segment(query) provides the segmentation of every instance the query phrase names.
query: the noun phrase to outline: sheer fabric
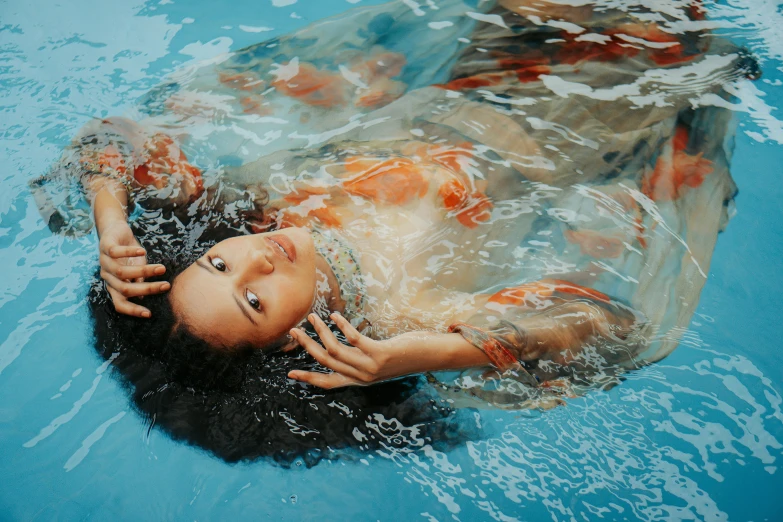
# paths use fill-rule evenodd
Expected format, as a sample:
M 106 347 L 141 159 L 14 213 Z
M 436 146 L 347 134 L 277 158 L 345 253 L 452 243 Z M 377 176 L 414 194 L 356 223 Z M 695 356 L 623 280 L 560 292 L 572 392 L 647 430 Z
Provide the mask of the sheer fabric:
M 402 1 L 358 10 L 180 71 L 142 99 L 127 117 L 90 122 L 51 171 L 31 184 L 37 201 L 52 230 L 79 235 L 90 229 L 89 211 L 78 190 L 86 175 L 110 175 L 122 178 L 142 209 L 210 203 L 231 210 L 241 202 L 252 230 L 294 225 L 333 229 L 356 248 L 372 283 L 365 316 L 370 334 L 381 338 L 414 329 L 455 330 L 487 354 L 504 378 L 476 370 L 441 376 L 448 389 L 460 389 L 501 406 L 516 406 L 545 392 L 611 385 L 622 371 L 658 360 L 673 351 L 697 304 L 718 232 L 725 226 L 736 187 L 729 173 L 733 130 L 727 86 L 759 73 L 752 57 L 703 29 L 704 12 L 697 2 L 657 2 L 655 9 L 592 6 L 572 7 L 546 2 L 475 3 L 447 0 L 413 8 Z

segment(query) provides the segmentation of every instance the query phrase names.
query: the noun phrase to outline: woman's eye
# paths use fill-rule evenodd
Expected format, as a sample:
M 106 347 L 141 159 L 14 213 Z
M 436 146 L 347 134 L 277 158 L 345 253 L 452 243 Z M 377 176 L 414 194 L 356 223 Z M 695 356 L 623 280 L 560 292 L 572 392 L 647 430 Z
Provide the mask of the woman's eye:
M 210 258 L 210 262 L 215 269 L 219 271 L 223 272 L 225 271 L 227 267 L 223 260 L 222 259 L 218 257 L 213 257 L 215 258 Z
M 259 310 L 261 306 L 260 301 L 256 295 L 249 291 L 246 291 L 246 298 L 251 307 L 255 309 L 255 310 Z

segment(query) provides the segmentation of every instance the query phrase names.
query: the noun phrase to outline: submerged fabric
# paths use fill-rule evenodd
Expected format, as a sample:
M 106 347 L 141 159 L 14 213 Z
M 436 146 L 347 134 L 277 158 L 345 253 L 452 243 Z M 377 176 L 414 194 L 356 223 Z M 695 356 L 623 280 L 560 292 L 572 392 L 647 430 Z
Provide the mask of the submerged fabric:
M 35 197 L 54 230 L 77 234 L 90 229 L 88 206 L 78 198 L 79 179 L 85 172 L 124 177 L 131 185 L 141 210 L 200 203 L 209 194 L 230 213 L 245 208 L 251 229 L 262 230 L 271 223 L 327 228 L 355 247 L 367 287 L 365 311 L 371 336 L 383 337 L 414 329 L 456 330 L 488 353 L 498 367 L 512 369 L 501 378 L 472 371 L 440 376 L 447 388 L 465 391 L 498 405 L 515 407 L 532 398 L 531 388 L 559 389 L 560 384 L 608 385 L 616 381 L 615 372 L 659 360 L 674 349 L 698 302 L 717 234 L 724 227 L 735 188 L 729 172 L 732 125 L 725 86 L 755 74 L 754 61 L 726 42 L 698 30 L 702 11 L 688 2 L 659 2 L 653 10 L 632 12 L 596 5 L 575 7 L 519 0 L 505 5 L 448 0 L 417 7 L 402 2 L 355 10 L 344 16 L 182 70 L 144 97 L 129 117 L 90 122 L 50 173 L 32 183 Z M 589 306 L 588 314 L 614 316 L 621 330 L 596 333 L 595 342 L 576 353 L 536 356 L 531 366 L 512 363 L 528 359 L 524 325 L 574 302 Z

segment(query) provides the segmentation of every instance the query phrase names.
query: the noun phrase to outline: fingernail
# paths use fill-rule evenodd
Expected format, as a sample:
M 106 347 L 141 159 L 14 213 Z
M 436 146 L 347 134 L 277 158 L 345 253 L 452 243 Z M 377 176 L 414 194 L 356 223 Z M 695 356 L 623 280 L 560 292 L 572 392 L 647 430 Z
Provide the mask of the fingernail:
M 142 249 L 139 249 L 136 251 L 137 255 L 145 255 L 146 253 L 146 251 Z
M 148 311 L 145 311 L 141 313 L 144 318 L 149 318 L 151 317 L 151 313 Z
M 157 267 L 154 271 L 155 274 L 157 275 L 161 275 L 165 273 L 165 267 Z
M 164 284 L 160 285 L 160 289 L 161 291 L 165 291 L 169 289 L 170 288 L 170 284 L 168 283 L 162 283 Z
M 291 329 L 289 333 L 289 334 L 292 338 L 296 338 L 297 334 L 297 333 L 296 329 Z

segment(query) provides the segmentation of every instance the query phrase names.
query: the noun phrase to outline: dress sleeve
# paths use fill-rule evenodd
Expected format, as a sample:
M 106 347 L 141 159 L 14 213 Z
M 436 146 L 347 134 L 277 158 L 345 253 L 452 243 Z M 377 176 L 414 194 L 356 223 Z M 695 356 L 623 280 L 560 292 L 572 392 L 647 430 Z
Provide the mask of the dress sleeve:
M 98 177 L 115 179 L 127 188 L 130 204 L 139 203 L 146 209 L 186 204 L 199 196 L 203 190 L 201 171 L 189 163 L 185 154 L 170 135 L 145 128 L 133 121 L 123 118 L 112 118 L 101 120 L 93 120 L 83 127 L 48 173 L 32 181 L 30 187 L 39 210 L 52 231 L 65 235 L 79 236 L 89 232 L 93 226 L 90 207 L 90 184 Z
M 531 377 L 529 384 L 536 384 L 564 376 L 573 376 L 578 373 L 596 373 L 610 366 L 634 367 L 638 365 L 637 357 L 646 345 L 642 332 L 647 322 L 638 312 L 598 291 L 563 280 L 545 279 L 540 281 L 502 290 L 490 296 L 483 307 L 469 321 L 452 324 L 448 331 L 459 333 L 472 344 L 486 353 L 493 365 L 501 371 L 515 370 Z

